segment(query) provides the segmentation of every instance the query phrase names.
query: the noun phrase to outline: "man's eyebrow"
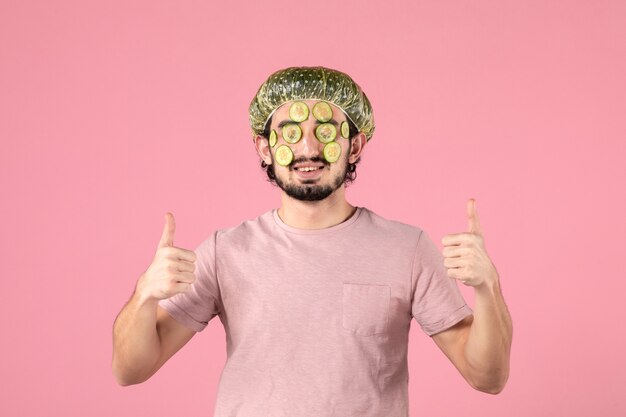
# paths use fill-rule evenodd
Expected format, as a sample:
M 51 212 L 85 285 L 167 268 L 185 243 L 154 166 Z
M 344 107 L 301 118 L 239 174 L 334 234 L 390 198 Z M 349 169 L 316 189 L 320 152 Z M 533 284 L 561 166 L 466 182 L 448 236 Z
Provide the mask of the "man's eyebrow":
M 292 123 L 297 123 L 291 120 L 283 120 L 278 124 L 277 128 L 281 128 L 287 124 Z M 332 119 L 327 122 L 325 122 L 325 123 L 330 123 L 336 126 L 340 125 L 339 124 L 336 120 Z M 324 123 L 324 122 L 320 122 L 319 120 L 316 120 L 316 124 L 319 124 L 317 125 Z

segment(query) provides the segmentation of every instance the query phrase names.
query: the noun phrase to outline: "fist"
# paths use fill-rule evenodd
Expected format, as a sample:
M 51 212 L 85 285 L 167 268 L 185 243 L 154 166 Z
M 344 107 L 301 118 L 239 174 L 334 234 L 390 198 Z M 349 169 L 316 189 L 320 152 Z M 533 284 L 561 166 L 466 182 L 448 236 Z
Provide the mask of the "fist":
M 482 230 L 475 207 L 475 199 L 470 199 L 467 204 L 468 232 L 447 235 L 442 238 L 444 262 L 449 277 L 456 279 L 468 286 L 479 287 L 493 283 L 498 280 L 498 275 L 495 266 L 488 255 L 485 246 Z
M 168 212 L 165 216 L 166 220 L 165 226 L 153 260 L 151 264 L 146 271 L 142 274 L 137 283 L 136 290 L 142 298 L 157 300 L 169 298 L 179 293 L 188 291 L 192 284 L 196 278 L 194 273 L 195 269 L 196 255 L 193 251 L 173 246 L 175 228 L 174 215 Z

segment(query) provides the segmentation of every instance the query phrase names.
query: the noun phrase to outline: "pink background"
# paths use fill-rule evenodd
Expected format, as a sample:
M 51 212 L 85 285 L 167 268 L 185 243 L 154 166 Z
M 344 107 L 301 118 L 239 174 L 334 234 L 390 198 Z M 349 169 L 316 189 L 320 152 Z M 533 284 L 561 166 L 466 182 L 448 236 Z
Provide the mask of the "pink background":
M 373 104 L 378 129 L 363 156 L 356 181 L 347 191 L 349 201 L 387 217 L 423 227 L 440 247 L 442 235 L 466 231 L 466 199 L 475 197 L 488 251 L 497 267 L 514 324 L 511 376 L 505 389 L 498 397 L 473 391 L 433 342 L 412 324 L 409 359 L 411 416 L 626 416 L 626 345 L 623 320 L 626 285 L 623 265 L 626 230 L 626 126 L 626 2 L 614 1 L 325 1 L 307 2 L 43 1 L 3 0 L 0 4 L 0 150 L 2 299 L 0 313 L 2 319 L 0 414 L 4 416 L 211 416 L 219 377 L 225 358 L 225 334 L 217 317 L 150 380 L 138 386 L 118 387 L 111 372 L 112 322 L 129 297 L 138 276 L 149 266 L 163 228 L 165 211 L 173 211 L 177 224 L 175 245 L 193 250 L 213 229 L 234 226 L 279 205 L 280 191 L 267 183 L 250 138 L 246 108 L 261 83 L 273 71 L 291 65 L 322 65 L 348 72 L 363 87 Z M 473 307 L 473 291 L 463 286 L 462 292 Z

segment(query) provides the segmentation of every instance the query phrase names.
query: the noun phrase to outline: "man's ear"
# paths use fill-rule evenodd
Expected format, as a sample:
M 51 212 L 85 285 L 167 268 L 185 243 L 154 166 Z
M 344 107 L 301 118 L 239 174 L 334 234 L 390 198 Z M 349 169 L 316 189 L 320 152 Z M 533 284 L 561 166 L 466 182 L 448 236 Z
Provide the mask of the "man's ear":
M 367 142 L 367 136 L 362 132 L 360 132 L 352 138 L 352 142 L 348 161 L 353 164 L 360 157 Z
M 262 160 L 268 165 L 272 165 L 271 153 L 269 145 L 269 140 L 261 135 L 256 135 L 254 138 L 255 145 L 257 152 Z

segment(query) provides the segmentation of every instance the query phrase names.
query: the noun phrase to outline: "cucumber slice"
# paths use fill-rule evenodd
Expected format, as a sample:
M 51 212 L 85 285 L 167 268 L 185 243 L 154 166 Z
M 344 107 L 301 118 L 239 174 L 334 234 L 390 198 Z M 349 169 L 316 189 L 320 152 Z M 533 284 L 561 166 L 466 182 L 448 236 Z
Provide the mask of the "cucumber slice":
M 333 124 L 329 123 L 324 123 L 317 126 L 315 130 L 315 135 L 321 143 L 328 143 L 332 141 L 336 138 L 337 134 L 337 129 Z
M 293 152 L 289 146 L 285 145 L 280 145 L 276 150 L 275 154 L 275 158 L 278 164 L 285 166 L 289 165 L 292 161 L 294 156 Z
M 270 147 L 274 147 L 276 145 L 277 141 L 277 134 L 275 130 L 273 128 L 269 136 L 269 143 Z
M 290 123 L 283 126 L 282 131 L 282 135 L 285 141 L 289 143 L 293 144 L 297 143 L 300 139 L 302 135 L 302 131 L 299 125 L 294 123 Z
M 309 111 L 308 107 L 305 102 L 299 101 L 295 101 L 290 107 L 289 111 L 289 115 L 290 119 L 296 122 L 301 122 L 307 120 L 309 115 Z
M 343 121 L 340 128 L 341 134 L 342 137 L 347 138 L 349 137 L 349 126 L 348 122 L 344 121 Z
M 323 153 L 326 160 L 330 163 L 336 162 L 339 158 L 341 154 L 341 147 L 337 142 L 331 141 L 324 146 Z
M 332 119 L 332 109 L 328 103 L 323 101 L 320 101 L 313 106 L 312 111 L 313 114 L 316 119 L 317 120 L 324 123 Z

